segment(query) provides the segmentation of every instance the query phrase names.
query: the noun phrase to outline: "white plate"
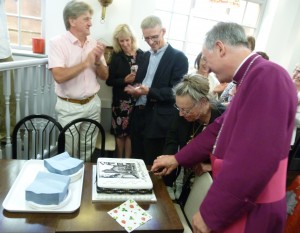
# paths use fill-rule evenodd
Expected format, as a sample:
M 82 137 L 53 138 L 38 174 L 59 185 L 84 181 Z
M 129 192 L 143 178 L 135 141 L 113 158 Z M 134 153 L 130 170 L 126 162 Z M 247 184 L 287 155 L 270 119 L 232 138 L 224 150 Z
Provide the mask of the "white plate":
M 27 205 L 32 208 L 34 209 L 38 209 L 45 210 L 43 209 L 54 210 L 59 209 L 65 206 L 70 200 L 71 195 L 71 191 L 69 189 L 68 192 L 63 201 L 57 205 L 44 205 L 35 203 L 31 201 L 26 201 Z
M 84 165 L 83 163 L 83 167 L 76 172 L 76 173 L 69 175 L 70 178 L 70 182 L 74 182 L 80 179 L 82 174 L 83 174 L 83 171 Z M 49 172 L 51 172 L 45 167 L 44 166 L 44 171 Z M 55 174 L 63 175 L 64 174 L 56 173 Z
M 70 195 L 69 200 L 65 205 L 58 208 L 53 209 L 45 208 L 33 208 L 28 205 L 25 196 L 25 189 L 32 183 L 36 176 L 39 171 L 45 171 L 44 162 L 43 160 L 30 160 L 25 163 L 20 172 L 9 191 L 2 204 L 3 208 L 8 211 L 13 212 L 27 212 L 50 213 L 72 213 L 80 207 L 81 202 L 82 188 L 84 176 L 84 166 L 82 169 L 80 179 L 74 182 L 70 183 L 69 187 Z
M 75 173 L 71 175 L 69 175 L 70 179 L 70 182 L 74 182 L 80 179 L 83 173 L 83 170 L 84 164 L 83 167 Z

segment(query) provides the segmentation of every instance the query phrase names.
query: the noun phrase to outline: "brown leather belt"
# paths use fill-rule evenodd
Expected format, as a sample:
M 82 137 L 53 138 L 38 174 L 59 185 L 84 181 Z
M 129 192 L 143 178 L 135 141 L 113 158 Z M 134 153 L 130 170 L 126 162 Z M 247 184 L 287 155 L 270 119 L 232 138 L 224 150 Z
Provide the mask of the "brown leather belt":
M 89 102 L 94 98 L 96 94 L 93 95 L 85 99 L 77 100 L 79 99 L 74 99 L 66 98 L 58 96 L 59 98 L 65 101 L 72 103 L 79 104 L 83 105 L 88 103 Z

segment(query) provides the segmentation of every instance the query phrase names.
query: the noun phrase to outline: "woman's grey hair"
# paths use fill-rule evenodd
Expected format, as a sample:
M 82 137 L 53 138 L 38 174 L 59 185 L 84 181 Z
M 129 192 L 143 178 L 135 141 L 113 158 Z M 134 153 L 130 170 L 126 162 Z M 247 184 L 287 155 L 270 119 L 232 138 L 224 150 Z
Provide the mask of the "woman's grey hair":
M 87 3 L 78 1 L 72 0 L 66 5 L 63 11 L 63 17 L 66 29 L 67 30 L 71 29 L 70 28 L 70 24 L 69 19 L 75 19 L 87 12 L 88 12 L 92 15 L 93 14 L 93 10 Z
M 248 43 L 246 35 L 243 27 L 236 23 L 220 22 L 214 26 L 206 35 L 206 37 L 204 43 L 204 47 L 209 50 L 212 50 L 214 47 L 217 40 L 221 41 L 225 44 L 232 46 L 241 46 L 248 47 Z
M 181 82 L 176 85 L 173 89 L 173 92 L 175 96 L 184 96 L 189 95 L 194 101 L 198 101 L 203 97 L 208 100 L 210 99 L 209 94 L 209 84 L 208 79 L 198 74 L 189 74 L 184 76 Z
M 142 30 L 156 27 L 156 26 L 160 26 L 158 27 L 162 28 L 162 22 L 160 18 L 156 16 L 152 15 L 147 17 L 142 21 L 141 26 L 141 28 Z
M 136 51 L 137 49 L 137 43 L 136 38 L 132 30 L 129 26 L 130 25 L 125 24 L 121 24 L 117 26 L 113 34 L 113 46 L 114 52 L 116 52 L 117 53 L 122 51 L 122 49 L 119 43 L 118 39 L 121 37 L 129 37 L 131 40 L 131 45 L 133 50 Z

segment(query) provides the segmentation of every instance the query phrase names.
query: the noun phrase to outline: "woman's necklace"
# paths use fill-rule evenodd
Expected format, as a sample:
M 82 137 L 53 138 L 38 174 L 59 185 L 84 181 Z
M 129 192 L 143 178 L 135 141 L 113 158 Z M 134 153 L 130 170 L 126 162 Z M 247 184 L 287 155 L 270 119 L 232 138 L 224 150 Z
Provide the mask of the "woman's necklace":
M 202 126 L 202 131 L 203 131 L 209 122 L 211 117 L 211 110 L 210 105 L 207 110 L 207 113 L 204 115 L 199 114 L 201 115 L 199 115 L 198 120 L 194 121 L 192 130 L 192 134 L 190 136 L 190 141 L 189 139 L 188 144 L 198 133 L 198 132 Z M 196 126 L 197 124 L 197 128 Z
M 188 144 L 192 139 L 193 141 L 193 139 L 198 132 L 201 127 L 202 126 L 205 124 L 198 124 L 197 128 L 196 126 L 197 122 L 196 121 L 193 123 L 192 134 L 191 133 L 190 138 L 187 143 Z
M 196 129 L 195 128 L 196 122 L 194 122 L 193 125 L 193 129 L 192 133 L 190 137 L 190 139 L 193 139 L 198 132 L 201 126 L 202 126 L 200 123 Z

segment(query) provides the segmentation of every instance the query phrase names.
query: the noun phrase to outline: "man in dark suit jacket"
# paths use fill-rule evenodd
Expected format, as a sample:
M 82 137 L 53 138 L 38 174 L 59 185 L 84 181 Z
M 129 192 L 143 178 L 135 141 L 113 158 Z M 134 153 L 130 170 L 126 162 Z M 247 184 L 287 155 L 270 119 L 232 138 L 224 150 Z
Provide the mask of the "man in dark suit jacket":
M 188 62 L 187 58 L 182 52 L 175 49 L 169 44 L 165 42 L 164 37 L 166 29 L 162 27 L 161 20 L 156 16 L 148 16 L 142 21 L 141 26 L 144 38 L 152 49 L 144 54 L 144 58 L 138 69 L 135 82 L 136 86 L 128 85 L 125 89 L 126 92 L 136 97 L 137 99 L 131 119 L 131 124 L 132 130 L 131 134 L 132 148 L 132 157 L 136 158 L 140 158 L 144 160 L 146 164 L 152 164 L 154 159 L 159 155 L 162 154 L 166 136 L 168 130 L 171 122 L 171 118 L 178 113 L 174 105 L 175 101 L 172 89 L 182 78 L 188 72 Z

